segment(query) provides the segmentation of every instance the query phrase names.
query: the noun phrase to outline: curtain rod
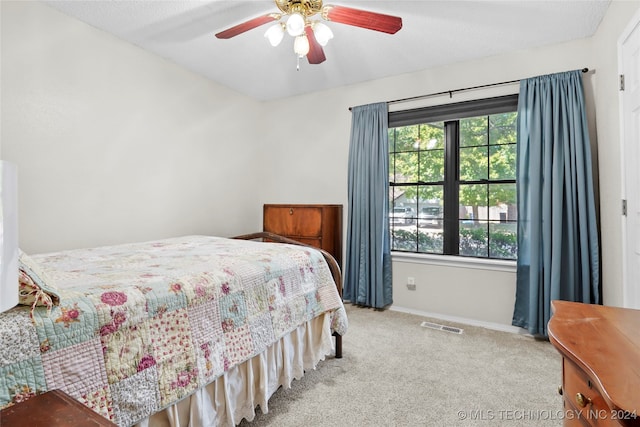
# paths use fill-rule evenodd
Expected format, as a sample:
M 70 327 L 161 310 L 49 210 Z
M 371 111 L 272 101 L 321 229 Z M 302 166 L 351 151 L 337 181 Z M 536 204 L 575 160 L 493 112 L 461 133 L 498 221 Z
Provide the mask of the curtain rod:
M 387 101 L 387 104 L 392 104 L 406 102 L 435 96 L 439 96 L 449 94 L 450 98 L 453 96 L 453 93 L 466 91 L 484 88 L 489 87 L 498 86 L 516 83 L 520 82 L 523 79 L 513 80 L 476 86 L 445 91 L 432 93 L 429 94 Z M 589 72 L 589 68 L 583 68 L 581 73 L 585 73 Z M 349 107 L 349 111 L 351 111 L 353 107 Z

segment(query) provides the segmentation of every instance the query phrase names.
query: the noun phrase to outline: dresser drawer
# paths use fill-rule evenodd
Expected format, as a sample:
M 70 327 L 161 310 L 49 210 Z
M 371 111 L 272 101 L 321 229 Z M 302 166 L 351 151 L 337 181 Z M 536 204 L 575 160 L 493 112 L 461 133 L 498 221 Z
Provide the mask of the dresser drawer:
M 264 230 L 287 236 L 308 237 L 320 237 L 322 233 L 322 209 L 314 207 L 280 206 L 265 206 L 264 217 Z
M 612 413 L 603 397 L 587 375 L 575 364 L 566 358 L 563 358 L 563 392 L 564 398 L 567 402 L 566 409 L 575 413 L 566 415 L 568 417 L 579 418 L 592 426 L 620 426 L 617 415 Z
M 582 418 L 577 421 L 587 421 L 590 426 L 615 426 L 640 427 L 640 369 L 640 310 L 558 300 L 553 300 L 551 304 L 553 315 L 548 323 L 548 333 L 550 341 L 563 357 L 563 397 L 565 410 L 581 411 Z M 567 421 L 568 413 L 565 419 L 565 427 L 578 424 Z

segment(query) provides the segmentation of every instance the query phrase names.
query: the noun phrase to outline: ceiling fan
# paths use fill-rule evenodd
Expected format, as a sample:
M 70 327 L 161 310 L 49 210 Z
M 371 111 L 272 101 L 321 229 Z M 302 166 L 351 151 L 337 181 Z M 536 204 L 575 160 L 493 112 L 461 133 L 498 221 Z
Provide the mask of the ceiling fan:
M 320 64 L 326 60 L 323 48 L 333 36 L 330 28 L 321 21 L 335 22 L 390 34 L 394 34 L 402 28 L 402 18 L 338 5 L 323 5 L 323 0 L 274 0 L 281 13 L 272 13 L 254 18 L 217 33 L 216 37 L 220 39 L 228 39 L 265 24 L 278 21 L 266 31 L 265 36 L 273 46 L 277 46 L 282 40 L 285 32 L 294 37 L 294 51 L 298 58 L 306 56 L 309 64 Z

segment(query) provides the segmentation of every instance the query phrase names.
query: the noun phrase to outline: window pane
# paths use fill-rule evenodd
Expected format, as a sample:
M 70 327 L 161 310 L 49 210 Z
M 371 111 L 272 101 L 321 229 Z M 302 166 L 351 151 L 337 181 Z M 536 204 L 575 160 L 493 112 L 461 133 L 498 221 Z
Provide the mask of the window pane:
M 389 207 L 389 212 L 390 214 L 393 210 L 394 206 L 394 201 L 400 197 L 404 192 L 404 187 L 398 187 L 390 186 L 389 189 L 389 202 L 390 200 Z
M 488 177 L 488 168 L 487 147 L 473 147 L 471 148 L 460 148 L 459 152 L 460 154 L 460 164 L 459 168 L 460 172 L 460 181 L 475 181 L 489 178 Z
M 401 152 L 416 151 L 419 147 L 419 125 L 414 125 L 403 127 L 395 128 L 395 152 Z
M 403 152 L 394 154 L 394 162 L 393 167 L 395 170 L 395 183 L 414 183 L 418 181 L 418 152 Z
M 443 185 L 430 185 L 428 186 L 421 186 L 419 192 L 419 196 L 418 226 L 419 228 L 442 229 L 443 223 L 443 208 L 444 204 Z
M 437 122 L 433 123 L 425 124 L 420 126 L 420 141 L 421 143 L 420 148 L 423 150 L 444 149 L 444 122 Z
M 418 188 L 418 200 L 419 208 L 424 206 L 439 205 L 441 208 L 443 205 L 443 185 L 420 185 Z
M 514 180 L 516 179 L 516 144 L 507 144 L 503 145 L 490 146 L 490 167 L 489 178 L 493 180 L 503 180 L 507 179 Z
M 391 224 L 390 228 L 391 234 L 391 249 L 394 250 L 417 252 L 417 237 L 418 235 L 416 225 Z
M 424 253 L 442 254 L 444 246 L 443 223 L 443 210 L 444 190 L 442 185 L 426 185 L 419 188 L 419 208 L 417 224 L 418 226 L 418 251 Z
M 395 182 L 395 154 L 391 153 L 389 156 L 389 182 Z M 394 200 L 391 197 L 390 200 Z
M 429 150 L 420 152 L 420 162 L 419 181 L 424 182 L 442 182 L 444 179 L 444 150 L 437 149 L 439 150 Z
M 391 200 L 389 214 L 389 220 L 391 235 L 391 246 L 392 250 L 412 251 L 417 251 L 417 195 L 418 187 L 414 185 L 412 186 L 406 186 L 394 187 L 393 196 Z
M 410 251 L 414 252 L 417 250 L 416 245 L 416 234 L 410 230 L 407 230 L 401 227 L 397 227 L 391 226 L 391 250 Z
M 489 219 L 502 222 L 516 220 L 515 216 L 516 208 L 516 183 L 511 184 L 490 184 L 489 187 Z
M 487 116 L 471 118 L 460 120 L 460 147 L 483 146 L 488 145 Z
M 488 220 L 488 186 L 484 184 L 474 184 L 472 185 L 460 185 L 459 195 L 460 213 L 460 219 L 483 220 Z
M 490 236 L 489 237 L 489 256 L 493 258 L 506 259 L 511 259 L 515 260 L 517 257 L 517 223 L 513 222 L 491 222 L 489 225 Z
M 461 221 L 459 231 L 459 254 L 464 256 L 483 257 L 488 257 L 488 224 L 477 221 L 466 220 L 468 221 Z
M 418 252 L 424 253 L 443 254 L 444 241 L 443 236 L 443 232 L 441 229 L 433 230 L 419 230 L 418 241 Z
M 489 116 L 489 126 L 490 144 L 494 145 L 497 144 L 516 144 L 516 124 L 517 112 L 510 112 L 512 113 L 497 114 Z
M 415 187 L 410 186 L 408 187 L 395 187 L 397 188 L 401 188 L 402 190 L 394 192 L 395 199 L 393 199 L 389 213 L 389 218 L 391 225 L 400 226 L 416 225 L 417 223 L 416 201 L 415 197 L 416 191 Z

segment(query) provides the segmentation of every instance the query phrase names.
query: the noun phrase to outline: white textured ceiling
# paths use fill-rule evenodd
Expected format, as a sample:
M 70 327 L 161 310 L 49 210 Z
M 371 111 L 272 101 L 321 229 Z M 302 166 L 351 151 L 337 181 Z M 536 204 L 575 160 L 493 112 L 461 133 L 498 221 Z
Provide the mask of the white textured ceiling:
M 458 1 L 448 0 L 378 1 L 338 0 L 325 2 L 398 16 L 403 19 L 403 27 L 395 36 L 336 23 L 328 23 L 335 36 L 324 49 L 327 60 L 320 65 L 310 65 L 303 59 L 297 72 L 292 38 L 287 35 L 279 47 L 271 47 L 263 36 L 269 23 L 228 40 L 214 38 L 215 33 L 256 16 L 278 11 L 272 0 L 198 1 L 138 0 L 134 1 L 92 0 L 54 0 L 45 2 L 62 12 L 175 62 L 195 72 L 256 99 L 271 100 L 415 71 L 428 68 L 512 51 L 588 37 L 595 32 L 609 4 L 609 0 L 497 1 Z

